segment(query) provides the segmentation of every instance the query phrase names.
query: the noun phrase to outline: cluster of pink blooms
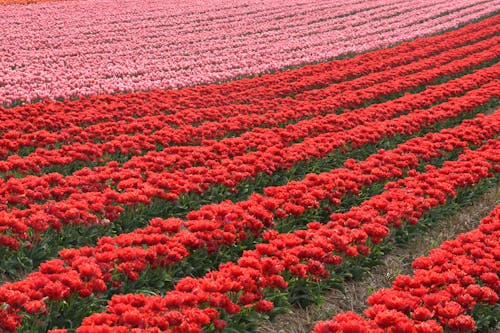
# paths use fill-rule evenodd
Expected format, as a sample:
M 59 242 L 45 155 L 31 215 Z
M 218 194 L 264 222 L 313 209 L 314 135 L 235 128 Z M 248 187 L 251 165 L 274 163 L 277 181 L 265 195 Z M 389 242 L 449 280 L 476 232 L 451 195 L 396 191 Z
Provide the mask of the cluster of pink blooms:
M 277 70 L 290 66 L 320 61 L 350 53 L 357 53 L 445 30 L 487 15 L 500 9 L 500 0 L 459 0 L 455 1 L 405 0 L 398 1 L 378 0 L 362 1 L 356 0 L 286 1 L 234 1 L 222 7 L 217 0 L 172 2 L 156 0 L 132 1 L 89 1 L 78 2 L 69 1 L 40 3 L 29 6 L 13 5 L 0 6 L 0 31 L 0 103 L 9 103 L 47 97 L 54 98 L 170 87 L 177 88 Z
M 246 78 L 221 84 L 204 85 L 178 90 L 155 90 L 148 92 L 139 92 L 121 95 L 98 95 L 75 101 L 58 102 L 49 100 L 40 103 L 9 109 L 0 108 L 0 116 L 3 131 L 20 130 L 24 132 L 33 132 L 39 130 L 56 131 L 71 127 L 89 126 L 102 122 L 129 121 L 133 119 L 162 114 L 174 114 L 185 109 L 195 109 L 203 115 L 197 120 L 201 122 L 221 119 L 209 117 L 213 113 L 219 114 L 220 110 L 213 107 L 227 107 L 231 104 L 243 104 L 259 103 L 292 94 L 298 94 L 313 87 L 324 87 L 370 73 L 378 72 L 390 68 L 416 61 L 423 57 L 435 55 L 448 49 L 461 47 L 477 40 L 495 35 L 500 21 L 498 15 L 473 24 L 435 36 L 419 39 L 390 48 L 373 51 L 350 58 L 312 65 L 252 78 Z M 12 132 L 14 136 L 21 133 Z

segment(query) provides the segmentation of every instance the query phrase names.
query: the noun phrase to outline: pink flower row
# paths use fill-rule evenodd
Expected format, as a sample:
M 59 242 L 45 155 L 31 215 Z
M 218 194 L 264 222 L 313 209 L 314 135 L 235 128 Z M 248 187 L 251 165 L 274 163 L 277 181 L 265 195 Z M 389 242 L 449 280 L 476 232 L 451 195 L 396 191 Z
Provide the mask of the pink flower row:
M 181 4 L 156 0 L 115 2 L 103 1 L 62 2 L 46 3 L 29 6 L 9 5 L 0 8 L 0 29 L 3 33 L 0 39 L 0 102 L 8 104 L 16 100 L 31 100 L 38 97 L 63 97 L 159 88 L 173 88 L 223 80 L 240 76 L 275 70 L 288 66 L 323 60 L 352 52 L 360 52 L 447 29 L 494 12 L 500 8 L 500 0 L 465 0 L 453 1 L 408 0 L 394 1 L 380 0 L 364 1 L 354 0 L 290 1 L 284 6 L 281 1 L 233 1 L 230 6 L 223 6 L 217 1 L 186 1 Z

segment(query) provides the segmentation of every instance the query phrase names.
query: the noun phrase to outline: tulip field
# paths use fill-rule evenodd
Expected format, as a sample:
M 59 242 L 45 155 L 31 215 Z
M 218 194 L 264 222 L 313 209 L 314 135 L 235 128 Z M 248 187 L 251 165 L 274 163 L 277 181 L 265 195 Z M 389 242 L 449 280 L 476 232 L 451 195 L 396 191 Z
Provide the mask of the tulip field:
M 428 252 L 412 261 L 412 274 L 396 274 L 391 287 L 371 291 L 363 312 L 349 311 L 310 320 L 311 333 L 410 333 L 497 332 L 500 315 L 500 0 L 318 0 L 176 1 L 164 0 L 0 0 L 0 333 L 104 333 L 199 333 L 203 332 L 250 333 L 297 308 L 320 306 L 330 289 L 341 289 L 353 281 L 361 281 L 395 248 L 404 248 L 419 235 L 434 233 L 436 222 L 452 217 L 487 194 L 497 192 L 494 204 L 472 229 L 440 244 L 428 244 Z

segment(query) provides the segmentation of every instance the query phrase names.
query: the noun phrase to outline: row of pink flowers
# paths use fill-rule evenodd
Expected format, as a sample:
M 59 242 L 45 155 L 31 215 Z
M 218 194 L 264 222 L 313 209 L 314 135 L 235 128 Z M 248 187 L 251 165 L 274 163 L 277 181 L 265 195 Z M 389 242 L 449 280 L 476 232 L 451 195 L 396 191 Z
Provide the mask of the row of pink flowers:
M 500 243 L 500 206 L 497 206 L 481 223 L 477 229 L 460 235 L 455 239 L 446 241 L 438 248 L 431 250 L 429 255 L 417 258 L 413 263 L 414 276 L 400 275 L 394 280 L 392 288 L 378 290 L 366 300 L 370 307 L 364 311 L 368 319 L 351 312 L 338 314 L 331 320 L 318 323 L 312 333 L 332 333 L 353 332 L 376 333 L 392 332 L 409 333 L 440 333 L 444 331 L 465 332 L 477 329 L 475 321 L 470 315 L 474 307 L 482 303 L 494 305 L 499 301 L 500 291 L 500 267 L 499 263 Z
M 226 7 L 213 0 L 200 3 L 189 1 L 182 5 L 156 0 L 118 2 L 109 0 L 105 1 L 61 2 L 36 4 L 29 7 L 13 5 L 0 7 L 2 37 L 0 43 L 2 54 L 0 61 L 0 102 L 10 103 L 16 100 L 31 100 L 38 97 L 63 97 L 170 87 L 175 88 L 217 81 L 279 69 L 288 66 L 324 60 L 352 52 L 357 53 L 448 29 L 489 14 L 500 8 L 500 0 L 461 0 L 455 1 L 403 0 L 398 2 L 385 0 L 301 1 L 295 0 L 285 6 L 281 1 L 236 1 Z
M 105 125 L 119 121 L 125 125 L 137 118 L 141 119 L 151 116 L 180 114 L 169 120 L 176 124 L 185 117 L 191 120 L 196 113 L 198 122 L 217 121 L 224 117 L 230 117 L 232 108 L 238 109 L 239 104 L 256 104 L 273 109 L 277 104 L 266 104 L 272 100 L 292 94 L 300 94 L 310 90 L 349 80 L 370 73 L 379 72 L 437 54 L 449 49 L 457 48 L 496 34 L 500 20 L 499 15 L 449 32 L 426 38 L 422 38 L 393 47 L 370 52 L 350 58 L 306 66 L 296 69 L 250 78 L 232 81 L 222 84 L 214 84 L 176 90 L 156 90 L 149 92 L 139 92 L 122 95 L 99 95 L 74 101 L 59 102 L 46 100 L 42 103 L 29 104 L 19 107 L 5 109 L 0 107 L 0 114 L 2 137 L 17 137 L 24 133 L 40 132 L 35 140 L 45 137 L 44 130 L 52 132 L 69 128 L 73 129 L 101 124 Z
M 210 252 L 218 251 L 220 246 L 238 243 L 252 233 L 256 236 L 262 236 L 262 232 L 287 216 L 300 216 L 305 212 L 319 207 L 321 201 L 327 200 L 338 206 L 345 194 L 356 194 L 365 186 L 393 178 L 401 177 L 405 171 L 415 168 L 420 161 L 426 161 L 450 152 L 459 152 L 471 144 L 480 145 L 500 131 L 500 110 L 489 116 L 479 116 L 475 119 L 466 121 L 457 127 L 410 140 L 393 150 L 386 151 L 382 150 L 359 162 L 351 160 L 345 163 L 345 167 L 320 174 L 310 174 L 304 180 L 293 182 L 280 187 L 270 187 L 265 190 L 265 196 L 254 194 L 246 201 L 234 204 L 230 202 L 206 206 L 197 211 L 189 213 L 186 220 L 171 218 L 163 220 L 158 218 L 153 219 L 148 227 L 114 237 L 105 237 L 99 240 L 97 246 L 77 249 L 66 249 L 60 252 L 60 259 L 50 260 L 41 265 L 39 270 L 21 281 L 0 286 L 0 300 L 4 302 L 6 310 L 0 313 L 0 318 L 5 318 L 1 324 L 5 330 L 12 330 L 22 323 L 22 310 L 33 313 L 46 311 L 44 300 L 64 300 L 77 292 L 83 297 L 102 292 L 111 286 L 119 287 L 125 278 L 119 272 L 134 281 L 148 267 L 158 268 L 167 267 L 182 260 L 197 248 L 205 247 Z M 371 226 L 362 229 L 375 241 L 388 229 Z M 357 244 L 347 247 L 346 242 L 343 251 L 354 256 L 359 251 L 366 254 L 366 248 Z M 290 267 L 295 273 L 307 271 L 306 265 L 296 263 L 296 267 Z M 485 178 L 484 168 L 473 169 Z M 268 245 L 261 244 L 256 248 L 264 251 Z M 415 128 L 421 127 L 415 122 L 411 122 Z M 310 249 L 306 253 L 318 253 Z M 371 201 L 384 202 L 379 198 Z M 432 197 L 437 196 L 428 189 Z M 350 228 L 356 226 L 349 221 Z M 342 243 L 337 239 L 337 247 Z M 384 197 L 390 197 L 393 191 Z M 273 231 L 267 235 L 276 235 Z
M 348 94 L 353 91 L 359 94 L 370 85 L 375 86 L 382 85 L 387 81 L 407 75 L 408 80 L 414 80 L 411 74 L 427 70 L 484 49 L 495 51 L 495 46 L 499 43 L 498 39 L 492 38 L 475 44 L 458 47 L 458 44 L 486 37 L 496 31 L 493 26 L 464 38 L 457 38 L 456 42 L 448 41 L 422 48 L 395 58 L 381 60 L 381 64 L 390 64 L 393 68 L 369 74 L 355 79 L 332 85 L 328 85 L 330 77 L 321 74 L 322 81 L 315 81 L 325 89 L 301 92 L 295 95 L 295 99 L 262 100 L 250 105 L 228 105 L 223 107 L 199 109 L 186 109 L 170 115 L 156 115 L 109 122 L 102 122 L 84 127 L 67 124 L 68 127 L 59 131 L 42 129 L 32 132 L 33 124 L 24 122 L 23 126 L 18 126 L 19 120 L 7 120 L 1 125 L 6 129 L 10 127 L 14 129 L 5 132 L 0 140 L 0 154 L 14 154 L 24 147 L 44 147 L 22 159 L 15 155 L 9 157 L 6 164 L 0 165 L 0 170 L 5 169 L 9 164 L 41 167 L 62 161 L 69 163 L 80 159 L 96 161 L 106 153 L 113 153 L 117 151 L 128 154 L 140 153 L 145 150 L 155 149 L 157 145 L 168 146 L 172 144 L 198 144 L 205 140 L 224 136 L 232 132 L 247 131 L 256 126 L 273 126 L 301 118 L 334 111 L 340 107 L 346 108 L 355 105 L 339 104 L 340 99 L 349 99 Z M 372 62 L 358 67 L 352 72 L 372 70 Z M 50 115 L 51 121 L 58 123 L 58 116 L 65 118 L 65 113 Z M 419 56 L 420 60 L 407 65 L 406 61 Z M 318 108 L 312 108 L 308 102 L 316 99 Z M 49 149 L 57 143 L 63 144 L 58 150 Z M 432 55 L 443 50 L 443 47 L 449 48 L 447 52 Z M 49 119 L 44 119 L 42 125 L 46 124 Z M 22 128 L 27 128 L 27 133 L 23 133 Z M 246 99 L 253 97 L 251 92 Z M 16 171 L 33 171 L 29 169 Z M 80 113 L 79 117 L 86 118 Z

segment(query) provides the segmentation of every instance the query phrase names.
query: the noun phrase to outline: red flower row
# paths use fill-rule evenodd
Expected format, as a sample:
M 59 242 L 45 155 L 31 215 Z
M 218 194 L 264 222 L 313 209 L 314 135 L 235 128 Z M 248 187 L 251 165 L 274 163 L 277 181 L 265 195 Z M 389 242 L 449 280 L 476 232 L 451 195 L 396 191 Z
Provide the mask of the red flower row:
M 62 147 L 57 149 L 41 148 L 25 157 L 14 155 L 8 156 L 5 161 L 0 162 L 0 172 L 40 172 L 41 168 L 54 165 L 66 165 L 77 161 L 92 162 L 104 161 L 107 155 L 116 153 L 138 155 L 149 152 L 146 157 L 158 159 L 156 151 L 158 145 L 167 146 L 174 144 L 203 144 L 203 147 L 178 148 L 174 147 L 161 150 L 160 156 L 169 156 L 170 164 L 176 164 L 179 160 L 183 162 L 178 168 L 193 167 L 185 160 L 193 155 L 208 155 L 204 159 L 222 159 L 242 154 L 246 149 L 257 147 L 262 140 L 258 139 L 275 131 L 275 127 L 264 130 L 258 126 L 273 127 L 303 118 L 327 114 L 337 110 L 356 107 L 369 100 L 396 93 L 426 84 L 445 75 L 457 74 L 465 69 L 494 59 L 499 51 L 500 37 L 493 37 L 470 45 L 446 51 L 438 55 L 421 59 L 415 62 L 330 86 L 324 89 L 311 91 L 295 96 L 295 99 L 278 99 L 267 102 L 263 101 L 248 105 L 232 106 L 218 111 L 211 109 L 204 110 L 214 118 L 209 119 L 198 110 L 186 112 L 179 112 L 174 115 L 160 115 L 153 117 L 145 117 L 127 122 L 103 123 L 85 128 L 73 127 L 54 133 L 45 131 L 23 134 L 18 131 L 10 133 L 0 141 L 0 150 L 4 149 L 4 155 L 18 152 L 22 147 L 39 147 L 52 146 L 62 142 Z M 214 143 L 208 140 L 242 131 L 247 132 L 242 137 L 228 138 L 217 143 L 218 150 L 211 147 Z M 94 143 L 96 127 L 100 128 L 98 139 L 99 143 Z M 184 125 L 198 122 L 205 120 L 200 126 Z M 304 124 L 300 123 L 296 125 L 304 129 Z M 314 119 L 305 122 L 314 124 Z M 247 142 L 256 142 L 253 147 Z
M 167 220 L 153 219 L 149 227 L 111 238 L 107 237 L 100 239 L 96 248 L 67 249 L 60 252 L 61 259 L 48 261 L 40 266 L 39 272 L 33 273 L 22 281 L 3 285 L 0 289 L 0 301 L 4 302 L 8 310 L 4 311 L 4 330 L 12 330 L 21 324 L 22 317 L 18 313 L 23 309 L 30 314 L 36 312 L 31 306 L 37 303 L 44 310 L 44 299 L 59 300 L 64 299 L 77 292 L 83 297 L 106 290 L 108 285 L 120 286 L 120 280 L 115 280 L 117 271 L 126 275 L 134 281 L 146 267 L 166 267 L 181 260 L 197 248 L 205 247 L 214 252 L 223 244 L 230 245 L 245 238 L 248 231 L 258 236 L 262 234 L 263 229 L 274 225 L 274 219 L 282 218 L 290 214 L 301 215 L 304 211 L 318 208 L 320 200 L 328 200 L 338 205 L 342 196 L 348 193 L 356 193 L 363 187 L 373 183 L 401 176 L 406 169 L 416 167 L 420 158 L 426 160 L 439 156 L 445 151 L 452 151 L 466 147 L 470 144 L 478 144 L 500 132 L 500 110 L 490 116 L 480 116 L 457 127 L 410 140 L 391 151 L 381 151 L 358 163 L 352 160 L 346 161 L 346 168 L 333 170 L 327 173 L 309 175 L 302 181 L 293 182 L 281 187 L 266 188 L 266 197 L 255 194 L 247 201 L 234 204 L 227 202 L 217 205 L 210 205 L 188 214 L 186 221 L 172 218 Z M 375 241 L 385 236 L 388 229 L 364 223 L 368 226 L 350 234 L 333 232 L 330 236 L 336 239 L 318 243 L 329 244 L 351 255 L 361 252 L 366 254 L 368 250 L 362 243 L 349 245 L 352 241 L 368 235 Z M 302 276 L 308 272 L 308 265 L 292 259 L 289 270 Z M 298 231 L 292 236 L 284 236 L 283 244 L 299 246 L 295 241 L 305 231 Z M 274 253 L 275 249 L 262 244 L 256 248 L 264 253 Z M 275 239 L 273 244 L 278 244 L 279 238 L 274 231 L 265 234 L 268 239 Z M 316 259 L 324 258 L 326 263 L 337 260 L 337 256 L 326 256 L 323 254 Z M 319 253 L 317 249 L 310 250 L 309 245 L 298 253 L 310 254 Z M 346 225 L 353 228 L 361 226 L 352 219 L 348 219 Z M 311 267 L 316 267 L 318 273 L 324 274 L 324 270 L 316 262 Z M 316 233 L 318 224 L 310 224 L 311 232 Z M 382 198 L 370 200 L 376 205 L 384 202 Z
M 109 302 L 105 313 L 95 314 L 85 318 L 76 333 L 121 332 L 161 332 L 169 329 L 175 332 L 202 332 L 202 327 L 210 323 L 219 328 L 224 327 L 224 322 L 219 319 L 220 311 L 224 310 L 228 315 L 240 312 L 241 307 L 254 307 L 258 311 L 270 311 L 274 305 L 262 297 L 265 289 L 286 288 L 287 283 L 280 274 L 286 270 L 300 277 L 324 278 L 329 275 L 325 265 L 337 266 L 342 260 L 341 254 L 352 256 L 369 253 L 368 240 L 375 244 L 390 233 L 390 226 L 397 227 L 404 223 L 416 223 L 421 216 L 431 208 L 443 204 L 448 196 L 454 196 L 457 188 L 471 186 L 492 175 L 490 170 L 500 171 L 500 140 L 492 140 L 476 151 L 467 151 L 459 157 L 458 161 L 448 161 L 439 169 L 429 166 L 427 172 L 419 174 L 414 170 L 409 177 L 387 185 L 384 193 L 374 197 L 345 213 L 332 215 L 330 222 L 325 225 L 315 222 L 309 224 L 307 230 L 300 230 L 290 234 L 266 233 L 265 237 L 269 243 L 257 245 L 255 250 L 245 252 L 236 264 L 230 262 L 198 279 L 187 277 L 178 282 L 174 290 L 166 293 L 164 297 L 139 294 L 115 295 Z M 477 301 L 490 301 L 494 299 L 490 290 L 484 289 L 477 291 L 480 296 Z M 444 318 L 455 310 L 449 307 L 441 308 L 434 302 Z M 443 273 L 444 277 L 434 277 L 437 281 L 454 278 Z M 485 252 L 473 251 L 480 259 Z M 487 266 L 497 267 L 496 262 L 491 261 Z M 457 288 L 457 296 L 464 290 Z M 484 259 L 492 258 L 490 253 Z M 498 284 L 498 276 L 494 283 Z
M 194 164 L 207 165 L 202 167 L 194 167 L 181 171 L 172 166 L 172 170 L 163 171 L 175 157 L 161 153 L 149 157 L 135 158 L 120 168 L 116 162 L 104 167 L 97 167 L 93 170 L 83 169 L 68 177 L 55 174 L 40 176 L 29 176 L 22 179 L 13 178 L 0 185 L 0 192 L 6 201 L 3 206 L 5 210 L 0 221 L 0 231 L 11 236 L 5 239 L 3 243 L 15 248 L 30 229 L 38 233 L 50 227 L 59 229 L 62 224 L 72 223 L 93 224 L 105 219 L 113 221 L 124 208 L 115 204 L 134 205 L 140 203 L 149 203 L 152 196 L 175 201 L 179 194 L 195 191 L 201 193 L 212 184 L 222 184 L 231 187 L 262 172 L 270 174 L 276 170 L 291 168 L 295 163 L 315 157 L 322 157 L 348 144 L 356 148 L 368 143 L 374 143 L 384 137 L 392 137 L 395 133 L 408 134 L 418 132 L 423 126 L 457 116 L 487 102 L 491 96 L 500 96 L 499 88 L 495 81 L 500 66 L 496 65 L 415 95 L 405 96 L 394 101 L 337 116 L 331 115 L 323 117 L 321 121 L 312 121 L 278 131 L 278 135 L 272 131 L 261 130 L 260 138 L 252 136 L 232 140 L 233 144 L 224 146 L 220 141 L 203 147 L 179 147 L 177 151 L 190 151 L 177 165 L 184 167 Z M 411 108 L 427 106 L 456 93 L 462 93 L 484 83 L 481 87 L 428 110 L 420 110 L 395 119 L 390 118 Z M 241 155 L 231 159 L 227 158 L 217 162 L 220 156 L 215 155 L 214 151 L 238 151 L 238 140 L 242 146 Z M 284 144 L 316 131 L 325 133 L 307 138 L 303 142 L 290 145 Z M 9 205 L 24 204 L 28 209 L 13 208 L 9 211 Z M 470 66 L 469 60 L 464 59 L 461 66 Z M 250 147 L 256 147 L 257 151 L 245 153 Z M 348 128 L 353 128 L 347 131 L 337 132 Z M 36 201 L 47 201 L 41 205 Z
M 412 62 L 435 53 L 465 45 L 478 39 L 494 35 L 498 29 L 496 25 L 500 23 L 500 18 L 496 16 L 450 32 L 431 37 L 422 38 L 390 48 L 370 52 L 347 59 L 333 61 L 321 64 L 305 66 L 300 68 L 253 78 L 178 90 L 142 92 L 120 95 L 105 95 L 83 98 L 77 101 L 67 101 L 63 103 L 52 101 L 27 105 L 10 109 L 0 108 L 0 121 L 3 131 L 33 132 L 44 129 L 50 132 L 67 128 L 85 126 L 104 122 L 127 121 L 134 117 L 151 116 L 177 112 L 184 109 L 201 109 L 244 103 L 252 104 L 286 95 L 300 93 L 311 88 L 344 81 L 351 78 L 383 70 L 403 64 Z M 210 113 L 204 113 L 207 117 Z
M 474 319 L 469 315 L 478 303 L 496 304 L 499 300 L 500 292 L 500 264 L 499 260 L 500 246 L 500 206 L 497 206 L 488 217 L 484 218 L 478 228 L 470 232 L 459 235 L 456 239 L 444 242 L 439 248 L 431 250 L 429 256 L 420 257 L 413 262 L 414 276 L 399 275 L 394 281 L 392 288 L 379 290 L 367 299 L 370 306 L 365 312 L 367 319 L 353 312 L 342 313 L 336 316 L 332 320 L 318 323 L 313 330 L 314 333 L 354 332 L 364 332 L 439 333 L 445 331 L 464 332 L 476 329 Z

